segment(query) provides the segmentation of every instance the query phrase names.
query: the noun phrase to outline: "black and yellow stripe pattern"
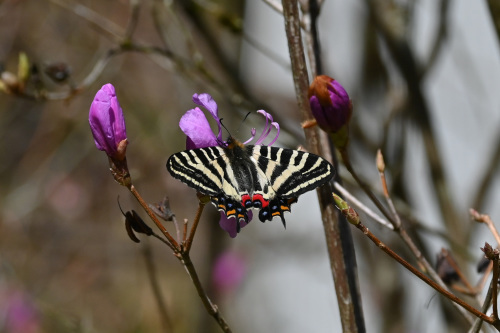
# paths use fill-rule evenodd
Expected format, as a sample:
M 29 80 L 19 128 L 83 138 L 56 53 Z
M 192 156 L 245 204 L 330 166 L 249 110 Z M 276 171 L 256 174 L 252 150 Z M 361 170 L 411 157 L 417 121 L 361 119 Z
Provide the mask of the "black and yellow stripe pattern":
M 251 208 L 259 209 L 259 219 L 263 222 L 271 219 L 275 216 L 280 216 L 284 224 L 283 212 L 290 211 L 290 205 L 297 201 L 298 196 L 328 182 L 334 176 L 334 168 L 329 162 L 317 155 L 290 149 L 267 146 L 245 146 L 230 137 L 226 147 L 217 146 L 188 150 L 174 154 L 167 160 L 167 168 L 172 176 L 205 195 L 209 195 L 218 209 L 224 211 L 228 218 L 233 216 L 238 220 L 244 220 L 248 222 L 247 210 Z

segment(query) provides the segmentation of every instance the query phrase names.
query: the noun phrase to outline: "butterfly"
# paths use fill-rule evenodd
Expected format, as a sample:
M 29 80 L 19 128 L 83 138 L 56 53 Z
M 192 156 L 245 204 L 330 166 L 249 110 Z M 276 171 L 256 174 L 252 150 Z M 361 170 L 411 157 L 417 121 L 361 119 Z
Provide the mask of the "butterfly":
M 276 216 L 280 217 L 284 226 L 286 225 L 283 213 L 290 210 L 290 206 L 297 201 L 298 196 L 306 192 L 314 189 L 328 182 L 334 175 L 334 167 L 326 160 L 316 155 L 296 150 L 262 145 L 244 145 L 230 136 L 225 145 L 207 147 L 188 150 L 173 154 L 167 161 L 167 169 L 172 176 L 204 195 L 210 196 L 212 203 L 229 218 L 234 216 L 237 221 L 237 232 L 240 232 L 240 221 L 249 222 L 247 210 L 252 208 L 259 209 L 259 220 L 263 222 L 270 221 Z

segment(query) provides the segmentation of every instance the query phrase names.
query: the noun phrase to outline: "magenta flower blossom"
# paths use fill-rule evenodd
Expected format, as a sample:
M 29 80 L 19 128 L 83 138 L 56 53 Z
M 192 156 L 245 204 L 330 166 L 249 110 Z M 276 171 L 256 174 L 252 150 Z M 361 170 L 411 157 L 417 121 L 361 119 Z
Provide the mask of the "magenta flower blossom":
M 347 124 L 350 119 L 352 108 L 351 102 L 347 93 L 339 82 L 325 75 L 320 75 L 315 78 L 309 89 L 308 95 L 310 102 L 311 110 L 319 126 L 325 131 L 331 133 L 338 132 L 343 126 Z
M 96 146 L 100 150 L 105 151 L 108 156 L 121 160 L 125 157 L 125 148 L 127 143 L 127 139 L 125 123 L 123 112 L 116 96 L 115 90 L 112 84 L 108 83 L 103 86 L 96 94 L 90 108 L 89 115 L 89 122 Z
M 232 251 L 228 251 L 223 253 L 216 258 L 212 272 L 212 278 L 214 285 L 219 292 L 224 293 L 228 293 L 234 290 L 242 283 L 247 271 L 247 264 L 245 258 L 240 254 Z
M 225 213 L 221 211 L 220 214 L 221 217 L 219 221 L 219 226 L 228 233 L 231 238 L 235 238 L 238 234 L 237 229 L 237 225 L 236 218 L 234 217 L 228 218 Z M 248 219 L 248 223 L 244 221 L 240 221 L 240 228 L 242 228 L 246 226 L 252 219 L 253 218 L 253 214 L 251 210 L 249 210 L 248 212 L 247 210 Z
M 7 306 L 5 318 L 5 326 L 6 332 L 27 333 L 36 333 L 41 332 L 41 324 L 38 311 L 32 301 L 24 293 L 17 291 L 7 298 Z
M 179 123 L 180 128 L 186 135 L 186 149 L 204 148 L 211 146 L 215 146 L 222 143 L 222 129 L 218 115 L 218 108 L 216 103 L 209 94 L 203 93 L 205 94 L 193 94 L 193 102 L 206 108 L 217 123 L 218 129 L 218 133 L 217 137 L 213 132 L 203 111 L 197 107 L 186 112 L 181 119 Z
M 218 114 L 218 107 L 216 103 L 210 95 L 206 93 L 193 95 L 193 102 L 205 108 L 216 122 L 218 127 L 218 135 L 213 132 L 207 119 L 203 111 L 197 107 L 186 112 L 181 118 L 179 125 L 181 129 L 186 135 L 186 149 L 190 149 L 203 148 L 213 146 L 225 146 L 226 142 L 222 138 L 222 128 Z M 268 145 L 272 145 L 277 140 L 280 130 L 278 123 L 274 122 L 272 116 L 263 110 L 259 110 L 258 113 L 266 117 L 266 125 L 260 136 L 254 144 L 261 145 L 270 133 L 273 127 L 277 128 L 277 133 L 275 137 Z M 228 232 L 233 239 L 237 234 L 237 222 L 235 217 L 228 218 L 222 211 L 219 224 L 221 228 Z M 254 139 L 256 134 L 256 128 L 251 129 L 251 136 L 244 144 L 248 143 Z M 253 215 L 251 210 L 248 211 L 248 221 L 251 221 Z M 247 223 L 240 220 L 240 228 L 244 227 Z

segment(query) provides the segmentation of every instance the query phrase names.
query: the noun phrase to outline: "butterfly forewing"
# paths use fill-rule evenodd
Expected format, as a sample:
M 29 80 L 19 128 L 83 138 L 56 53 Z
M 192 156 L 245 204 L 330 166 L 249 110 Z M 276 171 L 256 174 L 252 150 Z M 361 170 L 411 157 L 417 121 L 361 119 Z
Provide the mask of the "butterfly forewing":
M 225 173 L 224 165 L 226 164 L 224 160 L 225 155 L 223 149 L 219 147 L 208 147 L 206 148 L 188 150 L 181 152 L 172 155 L 167 162 L 167 169 L 173 177 L 180 180 L 203 194 L 210 195 L 216 195 L 221 192 Z

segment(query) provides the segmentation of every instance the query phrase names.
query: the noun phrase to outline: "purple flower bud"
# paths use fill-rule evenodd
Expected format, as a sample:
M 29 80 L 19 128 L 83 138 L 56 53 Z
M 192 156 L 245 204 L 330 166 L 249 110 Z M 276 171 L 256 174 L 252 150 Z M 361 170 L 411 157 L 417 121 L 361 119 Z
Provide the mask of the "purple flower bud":
M 351 114 L 352 108 L 351 102 L 347 93 L 343 87 L 335 80 L 325 75 L 320 75 L 315 78 L 309 89 L 308 94 L 312 113 L 321 129 L 327 132 L 332 133 L 338 132 L 341 128 L 349 122 Z
M 116 96 L 115 90 L 112 84 L 108 83 L 101 88 L 97 93 L 91 105 L 89 113 L 89 121 L 91 129 L 96 145 L 99 150 L 105 151 L 108 156 L 122 161 L 125 157 L 125 150 L 127 143 L 127 139 L 125 123 L 123 112 Z

